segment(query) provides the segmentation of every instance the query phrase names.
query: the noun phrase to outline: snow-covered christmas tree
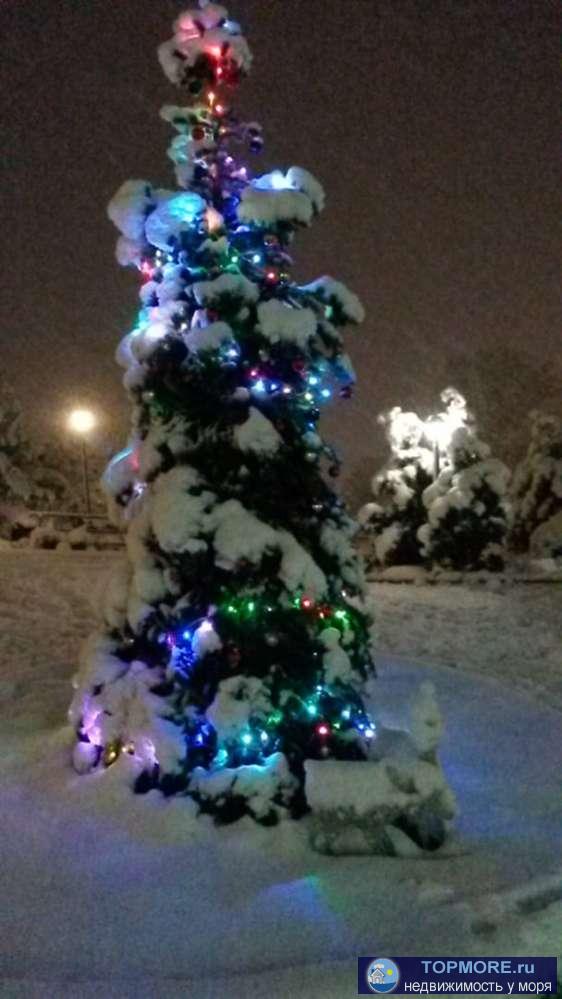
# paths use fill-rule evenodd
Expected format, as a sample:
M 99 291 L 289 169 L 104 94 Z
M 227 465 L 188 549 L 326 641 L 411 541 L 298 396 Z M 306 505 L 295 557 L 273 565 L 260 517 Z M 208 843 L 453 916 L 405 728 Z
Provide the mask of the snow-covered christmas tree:
M 435 461 L 434 450 L 427 438 L 424 422 L 413 412 L 405 412 L 399 407 L 395 407 L 387 414 L 380 415 L 379 422 L 384 425 L 392 456 L 386 466 L 374 476 L 371 484 L 375 499 L 367 504 L 359 511 L 358 519 L 368 538 L 372 539 L 372 561 L 381 566 L 418 564 L 424 561 L 417 530 L 426 522 L 426 511 L 423 501 L 423 493 L 433 480 Z
M 134 409 L 131 444 L 109 467 L 104 478 L 115 510 L 127 524 L 127 560 L 108 586 L 104 610 L 106 628 L 87 643 L 71 713 L 78 737 L 73 760 L 81 772 L 111 764 L 120 756 L 133 760 L 137 791 L 186 792 L 223 822 L 247 813 L 269 824 L 285 806 L 296 817 L 305 810 L 305 760 L 366 761 L 375 733 L 363 701 L 364 685 L 374 675 L 370 617 L 366 607 L 363 574 L 351 544 L 355 527 L 325 476 L 338 474 L 338 459 L 317 431 L 321 409 L 334 394 L 349 395 L 354 373 L 342 346 L 342 327 L 364 319 L 360 301 L 339 282 L 325 277 L 303 286 L 293 281 L 290 249 L 295 231 L 309 225 L 324 206 L 324 192 L 313 175 L 298 167 L 253 178 L 238 156 L 241 146 L 259 152 L 262 142 L 260 126 L 239 122 L 229 104 L 230 91 L 251 68 L 249 45 L 223 7 L 201 0 L 199 9 L 186 11 L 176 21 L 173 38 L 158 50 L 168 80 L 182 88 L 186 103 L 161 111 L 176 133 L 169 150 L 181 190 L 160 190 L 141 180 L 124 183 L 108 209 L 121 234 L 117 251 L 120 263 L 137 265 L 144 281 L 138 320 L 117 351 Z M 405 803 L 384 812 L 389 821 L 419 807 L 425 796 L 411 779 Z
M 491 457 L 490 446 L 480 440 L 468 414 L 466 421 L 462 421 L 448 433 L 448 463 L 422 495 L 428 521 L 417 531 L 425 558 L 432 564 L 458 570 L 500 570 L 504 567 L 505 549 L 511 514 L 508 493 L 511 474 L 505 463 Z M 443 421 L 447 434 L 447 415 L 458 416 L 466 411 L 465 399 L 451 389 L 448 407 Z
M 531 423 L 531 438 L 527 454 L 517 467 L 514 474 L 512 491 L 514 510 L 512 537 L 514 547 L 520 551 L 527 551 L 534 534 L 540 529 L 544 541 L 552 534 L 552 552 L 557 552 L 557 539 L 559 539 L 559 549 L 562 553 L 562 474 L 562 422 L 555 417 L 534 410 L 530 415 Z

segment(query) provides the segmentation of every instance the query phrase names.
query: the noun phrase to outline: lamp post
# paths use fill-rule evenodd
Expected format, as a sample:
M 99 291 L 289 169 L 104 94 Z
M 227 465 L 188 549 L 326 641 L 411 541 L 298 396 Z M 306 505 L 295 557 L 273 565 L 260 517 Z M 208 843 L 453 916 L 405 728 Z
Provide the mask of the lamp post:
M 455 431 L 466 425 L 467 416 L 465 407 L 451 407 L 446 411 L 429 417 L 424 423 L 425 434 L 433 445 L 434 467 L 434 480 L 439 476 L 441 469 L 441 456 L 446 453 L 451 444 Z
M 440 416 L 432 416 L 425 422 L 425 430 L 426 434 L 433 446 L 433 456 L 434 460 L 433 475 L 435 481 L 440 473 L 440 462 L 441 450 L 447 446 L 451 433 L 450 429 L 447 425 L 446 421 Z
M 68 420 L 68 426 L 71 431 L 80 437 L 81 444 L 82 466 L 83 484 L 86 512 L 87 516 L 91 516 L 91 501 L 89 484 L 88 463 L 86 440 L 88 434 L 92 431 L 96 424 L 96 419 L 94 415 L 91 411 L 83 409 L 77 409 L 70 413 Z

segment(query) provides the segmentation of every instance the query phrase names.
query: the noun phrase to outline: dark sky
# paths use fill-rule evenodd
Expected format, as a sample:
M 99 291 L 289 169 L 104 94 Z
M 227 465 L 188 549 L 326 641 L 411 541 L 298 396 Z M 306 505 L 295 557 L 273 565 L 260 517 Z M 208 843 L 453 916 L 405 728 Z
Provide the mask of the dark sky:
M 324 272 L 344 280 L 360 294 L 369 310 L 366 326 L 350 333 L 349 346 L 362 382 L 356 399 L 328 419 L 349 458 L 347 476 L 374 471 L 374 454 L 382 445 L 375 414 L 392 405 L 429 407 L 449 380 L 470 393 L 500 452 L 510 449 L 528 408 L 547 394 L 560 398 L 559 383 L 545 389 L 543 365 L 560 374 L 558 139 L 558 1 L 543 0 L 237 0 L 230 13 L 242 21 L 255 54 L 254 72 L 240 94 L 239 109 L 264 123 L 267 152 L 256 169 L 299 164 L 316 172 L 328 191 L 327 209 L 320 220 L 296 242 L 297 277 L 309 280 Z M 186 4 L 157 0 L 0 0 L 3 241 L 3 301 L 0 341 L 2 367 L 31 410 L 48 428 L 73 401 L 87 402 L 104 411 L 107 430 L 126 426 L 127 406 L 113 359 L 114 346 L 137 312 L 137 278 L 114 264 L 114 230 L 105 217 L 105 204 L 124 179 L 140 176 L 171 187 L 172 171 L 165 156 L 169 128 L 157 117 L 162 102 L 178 102 L 179 93 L 166 83 L 155 56 L 156 45 L 170 35 L 171 20 Z

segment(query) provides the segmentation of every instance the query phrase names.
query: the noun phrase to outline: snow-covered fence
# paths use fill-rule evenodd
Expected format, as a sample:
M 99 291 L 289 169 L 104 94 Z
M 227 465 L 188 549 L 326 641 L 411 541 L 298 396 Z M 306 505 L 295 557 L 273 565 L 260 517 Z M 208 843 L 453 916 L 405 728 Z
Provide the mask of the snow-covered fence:
M 92 549 L 101 550 L 116 550 L 123 547 L 124 542 L 117 528 L 111 524 L 107 516 L 102 514 L 87 514 L 54 510 L 24 510 L 24 516 L 17 516 L 13 521 L 12 541 L 15 547 L 28 547 L 49 549 L 76 550 Z

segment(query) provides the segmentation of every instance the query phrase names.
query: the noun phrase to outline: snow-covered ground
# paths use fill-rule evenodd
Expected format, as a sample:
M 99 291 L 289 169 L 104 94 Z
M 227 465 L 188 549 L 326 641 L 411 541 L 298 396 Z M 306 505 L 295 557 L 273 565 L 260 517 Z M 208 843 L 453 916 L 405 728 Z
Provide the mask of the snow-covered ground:
M 356 994 L 356 959 L 359 954 L 562 954 L 562 706 L 559 610 L 562 592 L 556 585 L 519 587 L 499 593 L 486 589 L 376 586 L 381 654 L 374 713 L 386 724 L 403 725 L 409 700 L 421 678 L 434 680 L 447 725 L 442 761 L 461 805 L 455 835 L 441 854 L 410 859 L 324 858 L 308 850 L 306 821 L 265 831 L 248 820 L 222 831 L 196 816 L 191 802 L 130 795 L 118 764 L 103 774 L 80 779 L 69 767 L 69 734 L 63 723 L 79 642 L 94 622 L 89 603 L 113 556 L 86 553 L 2 552 L 0 558 L 0 996 L 5 997 L 216 997 L 348 997 Z
M 526 692 L 540 702 L 562 710 L 562 582 L 499 583 L 492 576 L 485 582 L 459 586 L 442 584 L 418 586 L 382 583 L 372 584 L 377 613 L 377 625 L 380 649 L 409 660 L 414 659 L 500 679 L 508 686 Z

